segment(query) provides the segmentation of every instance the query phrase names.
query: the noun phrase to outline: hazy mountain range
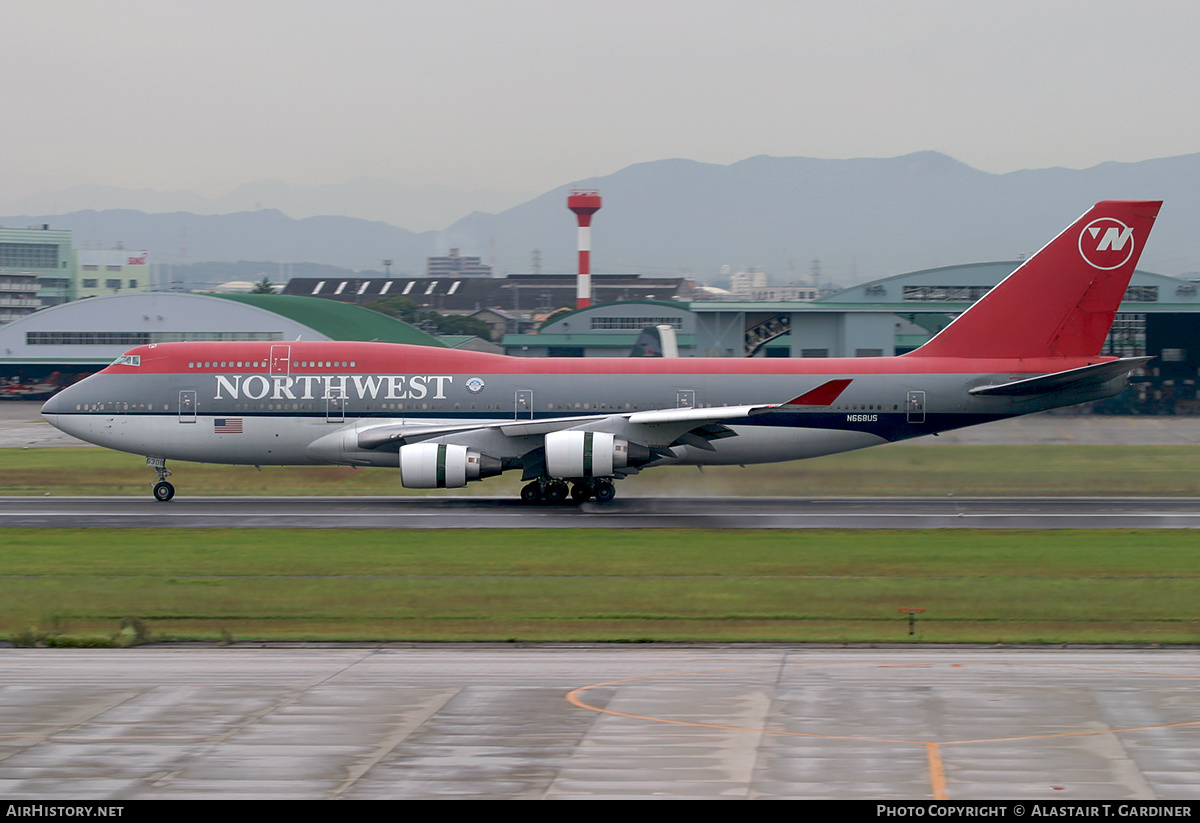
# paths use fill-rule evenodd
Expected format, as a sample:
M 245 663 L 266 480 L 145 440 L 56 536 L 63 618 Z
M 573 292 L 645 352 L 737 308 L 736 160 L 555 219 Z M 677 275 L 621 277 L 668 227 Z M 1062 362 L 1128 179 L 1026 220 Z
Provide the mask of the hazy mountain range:
M 527 200 L 537 192 L 478 191 L 462 192 L 447 186 L 428 186 L 410 188 L 391 180 L 358 179 L 339 184 L 304 186 L 277 180 L 262 180 L 244 184 L 217 199 L 209 199 L 190 191 L 161 192 L 149 189 L 126 189 L 108 186 L 82 185 L 63 190 L 0 200 L 0 209 L 7 211 L 15 208 L 26 214 L 63 214 L 84 210 L 127 210 L 157 213 L 189 212 L 200 215 L 217 215 L 274 208 L 297 219 L 327 215 L 355 217 L 404 227 L 412 231 L 439 230 L 474 210 L 497 212 Z
M 666 275 L 688 272 L 705 281 L 717 278 L 724 265 L 736 270 L 756 266 L 771 273 L 777 283 L 804 279 L 818 258 L 824 277 L 844 285 L 922 268 L 992 260 L 1009 260 L 1033 253 L 1097 200 L 1134 198 L 1166 200 L 1140 268 L 1165 274 L 1184 275 L 1200 270 L 1200 154 L 1129 163 L 1108 163 L 1082 170 L 1051 168 L 996 175 L 980 171 L 934 151 L 894 158 L 837 160 L 759 156 L 726 166 L 671 159 L 639 164 L 585 183 L 599 190 L 605 203 L 593 222 L 593 271 Z M 533 250 L 541 250 L 542 272 L 574 271 L 575 219 L 565 206 L 568 185 L 495 213 L 477 211 L 447 224 L 443 230 L 416 232 L 384 222 L 341 216 L 290 217 L 278 209 L 260 209 L 208 215 L 182 211 L 89 210 L 0 217 L 0 225 L 21 226 L 44 223 L 73 230 L 77 248 L 123 246 L 150 250 L 154 261 L 176 264 L 211 261 L 313 262 L 355 269 L 381 269 L 383 259 L 393 260 L 392 274 L 423 273 L 425 257 L 455 248 L 495 264 L 500 272 L 530 272 Z M 369 191 L 371 180 L 334 188 L 343 202 L 329 202 L 329 212 L 343 210 L 359 184 Z

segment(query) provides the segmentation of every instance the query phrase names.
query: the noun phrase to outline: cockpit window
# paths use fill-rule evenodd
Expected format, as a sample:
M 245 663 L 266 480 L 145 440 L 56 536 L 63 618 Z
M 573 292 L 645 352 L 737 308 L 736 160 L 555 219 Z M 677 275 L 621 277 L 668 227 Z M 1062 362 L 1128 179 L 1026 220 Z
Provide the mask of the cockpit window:
M 125 365 L 137 367 L 140 367 L 140 355 L 132 355 L 127 354 L 119 356 L 111 365 Z

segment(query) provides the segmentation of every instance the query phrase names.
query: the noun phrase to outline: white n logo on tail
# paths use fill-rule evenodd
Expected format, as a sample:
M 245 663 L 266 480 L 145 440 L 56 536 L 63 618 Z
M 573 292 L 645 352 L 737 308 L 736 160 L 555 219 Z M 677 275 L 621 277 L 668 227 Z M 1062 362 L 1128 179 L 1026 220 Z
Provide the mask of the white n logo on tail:
M 1113 250 L 1119 251 L 1123 249 L 1125 245 L 1132 237 L 1132 228 L 1127 227 L 1122 231 L 1114 226 L 1107 229 L 1097 248 L 1098 251 Z M 1091 227 L 1089 231 L 1094 238 L 1099 232 L 1099 227 Z
M 1120 221 L 1113 218 L 1104 217 L 1096 219 L 1083 228 L 1079 236 L 1079 250 L 1084 260 L 1092 267 L 1103 270 L 1110 270 L 1120 268 L 1130 259 L 1134 252 L 1133 229 Z

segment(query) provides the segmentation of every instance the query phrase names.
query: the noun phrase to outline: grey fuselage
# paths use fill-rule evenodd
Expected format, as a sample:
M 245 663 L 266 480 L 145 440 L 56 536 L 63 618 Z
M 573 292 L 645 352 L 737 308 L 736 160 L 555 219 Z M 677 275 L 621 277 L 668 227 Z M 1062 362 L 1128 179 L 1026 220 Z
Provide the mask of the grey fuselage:
M 399 446 L 420 441 L 455 443 L 493 456 L 512 469 L 540 447 L 546 432 L 567 429 L 608 432 L 657 450 L 650 464 L 748 464 L 793 460 L 876 445 L 1111 396 L 1125 385 L 1124 375 L 1055 391 L 1012 396 L 972 395 L 970 389 L 1102 362 L 1113 358 L 1056 358 L 1053 362 L 936 358 L 862 358 L 807 360 L 661 359 L 532 359 L 372 344 L 330 343 L 188 343 L 138 347 L 117 364 L 59 393 L 44 405 L 43 414 L 53 425 L 88 442 L 150 457 L 201 462 L 261 465 L 331 464 L 396 467 Z M 843 392 L 827 405 L 782 405 L 832 379 L 849 381 Z M 677 422 L 636 422 L 638 412 L 713 409 L 693 427 Z M 725 419 L 722 409 L 742 410 Z

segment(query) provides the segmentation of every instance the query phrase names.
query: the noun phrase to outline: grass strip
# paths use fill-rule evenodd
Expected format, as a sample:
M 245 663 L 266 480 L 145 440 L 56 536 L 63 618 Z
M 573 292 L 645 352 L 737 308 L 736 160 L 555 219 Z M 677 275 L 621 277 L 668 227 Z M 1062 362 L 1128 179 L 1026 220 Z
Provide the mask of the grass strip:
M 1200 496 L 1200 446 L 975 445 L 929 446 L 909 443 L 892 445 L 790 463 L 743 467 L 706 467 L 703 473 L 688 467 L 661 467 L 619 482 L 620 495 L 847 496 L 925 495 L 1020 496 Z M 149 496 L 154 474 L 140 457 L 96 448 L 0 449 L 0 495 L 94 495 Z M 183 496 L 228 495 L 244 496 L 297 495 L 395 496 L 430 492 L 404 490 L 397 471 L 335 467 L 269 467 L 225 466 L 169 461 L 173 481 Z M 516 495 L 521 484 L 516 472 L 447 493 L 473 495 Z
M 1200 559 L 1192 532 L 1159 530 L 1035 531 L 956 530 L 780 531 L 431 530 L 413 534 L 380 531 L 246 530 L 98 530 L 12 529 L 0 535 L 5 563 L 0 578 L 0 632 L 21 642 L 74 643 L 120 642 L 136 625 L 138 636 L 162 639 L 461 641 L 905 642 L 1200 643 Z M 925 607 L 911 639 L 899 608 Z

